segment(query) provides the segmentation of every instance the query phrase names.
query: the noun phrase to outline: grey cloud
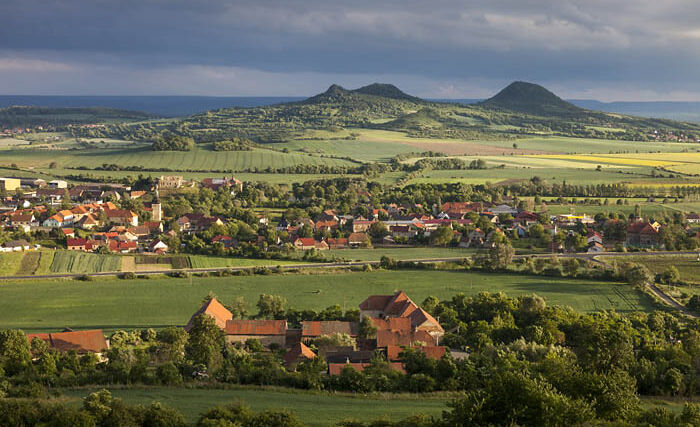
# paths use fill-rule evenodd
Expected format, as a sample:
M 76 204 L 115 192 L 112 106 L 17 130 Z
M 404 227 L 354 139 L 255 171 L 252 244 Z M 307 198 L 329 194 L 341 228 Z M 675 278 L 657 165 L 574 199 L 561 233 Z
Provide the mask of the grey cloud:
M 213 0 L 69 0 L 55 3 L 38 0 L 3 0 L 0 4 L 0 57 L 6 64 L 39 61 L 77 68 L 85 82 L 104 80 L 91 72 L 115 73 L 113 86 L 130 87 L 119 74 L 133 74 L 154 82 L 153 90 L 179 90 L 156 76 L 170 69 L 196 74 L 208 70 L 256 70 L 261 80 L 276 76 L 289 86 L 295 83 L 288 79 L 312 75 L 350 79 L 374 76 L 404 76 L 405 82 L 416 85 L 405 90 L 441 92 L 443 88 L 469 88 L 476 81 L 488 88 L 516 78 L 569 86 L 569 91 L 579 93 L 624 84 L 630 97 L 636 93 L 677 93 L 700 91 L 700 82 L 695 71 L 700 64 L 700 25 L 695 22 L 700 13 L 700 3 L 683 0 L 650 1 L 600 0 L 557 0 L 396 1 L 248 0 L 217 1 Z M 0 76 L 28 83 L 28 76 L 17 77 L 0 63 Z M 209 92 L 209 86 L 201 82 L 199 88 Z M 44 87 L 52 80 L 37 80 Z

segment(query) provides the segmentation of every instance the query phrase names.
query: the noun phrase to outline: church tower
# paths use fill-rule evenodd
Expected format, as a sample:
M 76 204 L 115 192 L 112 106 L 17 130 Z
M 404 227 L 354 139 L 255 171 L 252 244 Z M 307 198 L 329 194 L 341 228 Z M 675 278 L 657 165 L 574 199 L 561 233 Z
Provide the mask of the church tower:
M 161 202 L 159 197 L 158 190 L 156 190 L 155 194 L 155 198 L 153 202 L 152 203 L 152 221 L 159 222 L 163 221 L 162 220 L 162 211 Z

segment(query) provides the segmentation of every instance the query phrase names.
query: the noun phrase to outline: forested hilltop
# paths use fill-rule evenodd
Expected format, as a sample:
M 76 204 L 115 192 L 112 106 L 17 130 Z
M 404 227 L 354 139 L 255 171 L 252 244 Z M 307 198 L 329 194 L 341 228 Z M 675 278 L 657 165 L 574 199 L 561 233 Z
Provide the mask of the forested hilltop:
M 432 102 L 408 95 L 391 84 L 374 84 L 350 91 L 334 84 L 325 92 L 302 101 L 261 107 L 220 109 L 172 121 L 111 124 L 103 128 L 78 128 L 73 130 L 75 137 L 107 137 L 141 141 L 156 141 L 164 132 L 193 139 L 195 143 L 211 142 L 234 138 L 245 138 L 257 143 L 284 142 L 300 136 L 307 130 L 334 130 L 346 128 L 357 128 L 402 131 L 413 137 L 476 139 L 513 139 L 531 135 L 550 135 L 646 141 L 655 140 L 700 140 L 700 125 L 661 119 L 650 119 L 588 110 L 577 107 L 563 100 L 541 86 L 523 82 L 515 82 L 492 98 L 478 104 L 466 105 Z

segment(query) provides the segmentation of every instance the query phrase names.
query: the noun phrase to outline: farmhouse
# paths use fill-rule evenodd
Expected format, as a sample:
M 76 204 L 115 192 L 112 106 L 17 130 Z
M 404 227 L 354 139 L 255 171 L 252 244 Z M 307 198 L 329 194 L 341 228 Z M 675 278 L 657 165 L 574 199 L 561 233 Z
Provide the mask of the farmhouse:
M 646 221 L 639 221 L 629 225 L 627 229 L 626 242 L 627 246 L 640 247 L 655 247 L 659 246 L 660 242 L 659 229 L 660 227 L 658 223 L 653 224 Z
M 114 224 L 118 224 L 126 226 L 138 226 L 138 215 L 132 211 L 128 210 L 114 209 L 116 210 L 104 210 L 105 214 L 109 223 Z
M 14 240 L 5 242 L 1 245 L 4 252 L 12 252 L 25 251 L 30 249 L 31 245 L 24 239 Z
M 444 334 L 444 330 L 439 323 L 428 313 L 416 304 L 402 291 L 398 291 L 392 295 L 374 295 L 369 297 L 360 304 L 361 316 L 366 316 L 383 319 L 390 318 L 406 318 L 410 319 L 412 331 L 423 331 L 428 333 L 434 337 L 440 337 Z
M 357 337 L 359 332 L 359 325 L 357 322 L 339 321 L 302 321 L 302 340 L 308 340 L 330 335 L 339 334 L 346 334 L 352 337 Z
M 369 247 L 371 242 L 368 235 L 364 233 L 359 233 L 353 232 L 348 237 L 348 245 L 352 248 Z
M 74 214 L 69 210 L 62 210 L 47 219 L 43 222 L 43 227 L 58 228 L 64 228 L 73 225 L 74 221 L 73 222 Z
M 330 249 L 343 249 L 347 247 L 348 247 L 348 239 L 346 238 L 327 238 L 327 243 Z
M 236 319 L 227 321 L 224 330 L 226 337 L 227 343 L 244 343 L 249 339 L 256 339 L 266 346 L 274 344 L 284 347 L 286 339 L 287 324 L 286 320 L 240 320 Z
M 363 220 L 355 219 L 352 223 L 352 229 L 353 233 L 363 233 L 369 230 L 370 226 L 376 221 Z
M 63 352 L 74 350 L 79 354 L 94 353 L 100 354 L 105 350 L 109 348 L 109 344 L 106 339 L 102 330 L 99 329 L 95 330 L 77 331 L 67 330 L 63 332 L 43 334 L 27 334 L 27 338 L 31 344 L 33 339 L 39 339 L 48 343 L 50 347 Z
M 177 223 L 181 230 L 187 232 L 199 232 L 207 230 L 214 224 L 223 225 L 223 221 L 219 218 L 197 213 L 189 213 L 177 219 Z
M 149 246 L 149 250 L 150 252 L 159 253 L 164 253 L 168 251 L 169 249 L 168 245 L 166 243 L 159 239 L 155 239 Z
M 308 250 L 315 249 L 316 247 L 316 241 L 312 238 L 307 238 L 299 237 L 294 240 L 293 245 L 295 249 L 300 250 Z
M 303 361 L 310 360 L 316 358 L 316 354 L 308 347 L 302 342 L 298 342 L 290 348 L 287 351 L 283 357 L 283 360 L 287 369 L 291 370 L 295 370 L 297 364 Z
M 212 298 L 207 301 L 204 304 L 200 309 L 193 314 L 185 328 L 188 332 L 192 328 L 194 320 L 196 317 L 203 314 L 213 318 L 219 328 L 224 329 L 226 326 L 227 321 L 232 320 L 233 314 L 227 309 L 215 298 Z

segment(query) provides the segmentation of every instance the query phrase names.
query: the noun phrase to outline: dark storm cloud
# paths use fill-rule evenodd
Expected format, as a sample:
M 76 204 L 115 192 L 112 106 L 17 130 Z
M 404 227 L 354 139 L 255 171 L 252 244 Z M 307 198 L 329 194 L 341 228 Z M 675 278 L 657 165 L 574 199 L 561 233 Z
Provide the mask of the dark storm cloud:
M 630 99 L 651 96 L 682 98 L 700 92 L 697 68 L 700 63 L 700 26 L 695 22 L 700 13 L 700 2 L 685 0 L 650 1 L 598 0 L 578 1 L 492 0 L 470 1 L 329 1 L 259 0 L 255 1 L 103 0 L 3 0 L 0 4 L 0 78 L 0 90 L 26 89 L 29 84 L 48 91 L 51 84 L 64 90 L 99 93 L 109 90 L 186 93 L 234 94 L 255 89 L 284 91 L 275 94 L 307 94 L 323 88 L 312 85 L 336 81 L 349 85 L 369 78 L 394 78 L 409 91 L 425 96 L 483 96 L 513 78 L 537 81 L 561 88 L 566 95 L 618 93 Z

